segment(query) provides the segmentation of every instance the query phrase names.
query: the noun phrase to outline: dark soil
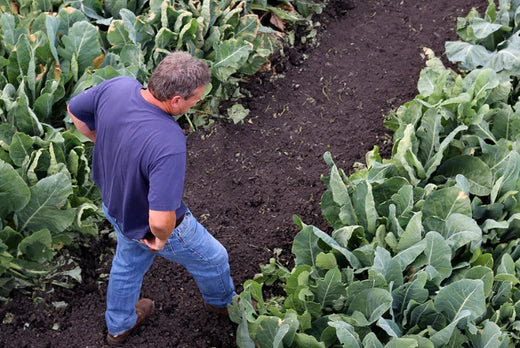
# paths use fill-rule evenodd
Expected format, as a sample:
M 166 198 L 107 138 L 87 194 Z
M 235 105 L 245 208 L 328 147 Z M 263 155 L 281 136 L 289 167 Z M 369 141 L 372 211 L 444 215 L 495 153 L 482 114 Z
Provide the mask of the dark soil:
M 259 271 L 259 264 L 268 262 L 275 248 L 283 248 L 282 261 L 290 263 L 291 242 L 298 230 L 292 221 L 292 215 L 297 214 L 307 223 L 329 230 L 322 218 L 319 203 L 324 189 L 319 176 L 328 172 L 322 157 L 329 150 L 338 166 L 350 172 L 355 162 L 364 162 L 364 154 L 377 144 L 385 155 L 391 150 L 390 136 L 383 126 L 383 115 L 414 97 L 419 73 L 424 66 L 422 47 L 430 47 L 439 55 L 444 54 L 444 41 L 456 39 L 456 17 L 466 15 L 473 5 L 482 13 L 488 2 L 483 0 L 381 0 L 337 0 L 332 2 L 320 19 L 319 46 L 313 49 L 309 45 L 287 50 L 274 66 L 276 72 L 286 76 L 269 82 L 271 73 L 253 78 L 248 86 L 252 96 L 244 102 L 251 111 L 248 121 L 243 126 L 221 121 L 207 131 L 198 132 L 188 137 L 189 159 L 185 198 L 192 211 L 229 251 L 232 272 L 237 288 Z M 0 347 L 70 347 L 103 346 L 106 333 L 104 319 L 106 279 L 115 244 L 105 235 L 101 240 L 80 248 L 74 253 L 82 259 L 83 283 L 72 290 L 58 288 L 51 292 L 34 294 L 32 299 L 25 294 L 15 293 L 12 301 L 0 306 Z M 158 258 L 144 279 L 142 295 L 156 300 L 156 312 L 129 338 L 128 345 L 138 347 L 235 347 L 235 325 L 204 310 L 196 285 L 188 273 L 179 266 Z M 62 312 L 56 310 L 51 301 L 65 301 L 69 306 Z M 44 302 L 33 300 L 38 295 Z

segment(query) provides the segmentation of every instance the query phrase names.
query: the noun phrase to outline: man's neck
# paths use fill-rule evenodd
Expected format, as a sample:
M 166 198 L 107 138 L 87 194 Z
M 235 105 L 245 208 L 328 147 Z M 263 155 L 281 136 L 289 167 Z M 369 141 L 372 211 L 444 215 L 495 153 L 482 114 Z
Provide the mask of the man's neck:
M 140 93 L 145 100 L 146 101 L 158 107 L 164 111 L 171 115 L 171 111 L 169 107 L 169 103 L 160 101 L 161 100 L 156 99 L 150 91 L 149 89 L 141 89 Z

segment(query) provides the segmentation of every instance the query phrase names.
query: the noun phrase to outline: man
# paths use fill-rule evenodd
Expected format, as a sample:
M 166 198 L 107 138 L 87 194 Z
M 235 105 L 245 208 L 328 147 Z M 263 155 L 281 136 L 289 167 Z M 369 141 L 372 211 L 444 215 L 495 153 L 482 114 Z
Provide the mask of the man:
M 184 114 L 200 100 L 210 79 L 210 73 L 207 64 L 184 52 L 172 52 L 160 63 L 151 76 L 146 90 L 135 78 L 120 77 L 109 80 L 74 97 L 68 106 L 68 112 L 77 129 L 95 143 L 92 163 L 93 179 L 102 192 L 103 210 L 107 218 L 113 225 L 117 235 L 117 246 L 111 269 L 107 293 L 107 307 L 105 315 L 108 330 L 107 343 L 116 344 L 123 343 L 133 329 L 152 313 L 154 305 L 151 299 L 139 299 L 143 277 L 157 255 L 181 264 L 192 274 L 208 308 L 225 314 L 235 292 L 230 273 L 227 251 L 193 216 L 182 200 L 186 161 L 186 141 L 184 133 L 172 116 Z

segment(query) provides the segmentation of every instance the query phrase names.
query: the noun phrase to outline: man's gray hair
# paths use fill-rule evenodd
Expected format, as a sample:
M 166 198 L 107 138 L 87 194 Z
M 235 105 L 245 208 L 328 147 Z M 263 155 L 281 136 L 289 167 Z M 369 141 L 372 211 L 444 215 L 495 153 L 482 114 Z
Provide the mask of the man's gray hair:
M 211 74 L 207 64 L 186 52 L 177 51 L 171 53 L 161 61 L 152 74 L 148 82 L 148 87 L 153 96 L 160 101 L 165 101 L 177 95 L 186 99 L 193 95 L 196 88 L 204 86 L 211 80 Z

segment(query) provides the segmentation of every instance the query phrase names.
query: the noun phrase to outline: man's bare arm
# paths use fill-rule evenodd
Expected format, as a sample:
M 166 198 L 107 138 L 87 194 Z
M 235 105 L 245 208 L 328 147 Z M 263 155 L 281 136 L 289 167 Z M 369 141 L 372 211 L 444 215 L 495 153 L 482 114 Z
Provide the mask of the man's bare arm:
M 88 138 L 93 142 L 95 142 L 96 138 L 96 131 L 89 128 L 86 123 L 82 121 L 73 115 L 70 110 L 68 106 L 67 105 L 67 110 L 69 114 L 71 119 L 76 127 L 80 133 L 84 135 Z
M 149 210 L 149 223 L 150 229 L 154 237 L 153 239 L 141 239 L 141 242 L 149 246 L 152 251 L 162 250 L 168 239 L 173 231 L 175 227 L 176 220 L 176 216 L 175 211 L 163 211 Z

